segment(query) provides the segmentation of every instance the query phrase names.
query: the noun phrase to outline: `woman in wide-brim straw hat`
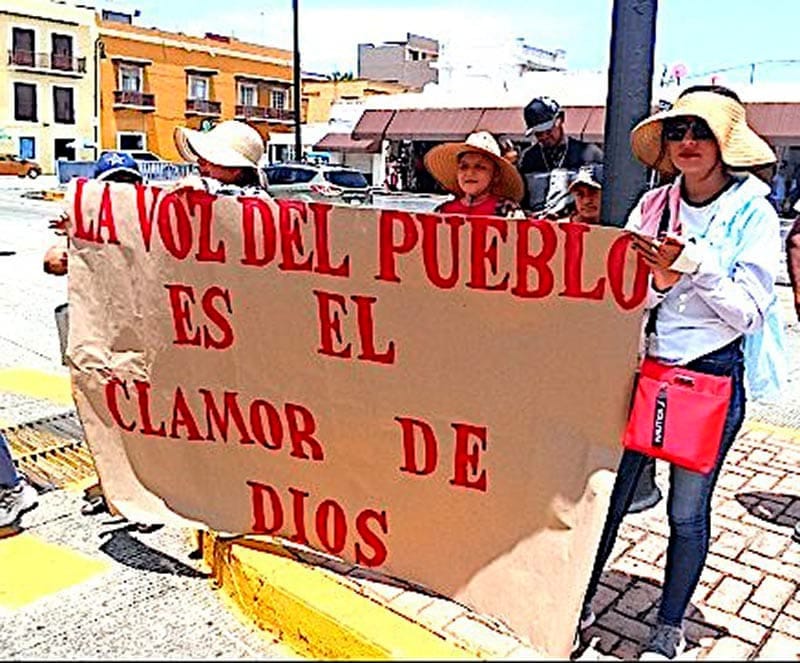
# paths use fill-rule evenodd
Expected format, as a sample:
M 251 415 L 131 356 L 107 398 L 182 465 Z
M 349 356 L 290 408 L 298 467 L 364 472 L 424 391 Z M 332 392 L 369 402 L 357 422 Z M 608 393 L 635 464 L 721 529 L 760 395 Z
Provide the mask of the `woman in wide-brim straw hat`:
M 174 131 L 174 140 L 176 148 L 186 161 L 197 164 L 200 174 L 211 193 L 240 192 L 232 190 L 247 188 L 258 189 L 266 184 L 260 168 L 260 162 L 264 154 L 264 141 L 258 131 L 246 123 L 229 119 L 218 124 L 208 131 L 201 131 L 183 127 L 176 127 Z
M 748 399 L 771 398 L 779 395 L 786 376 L 782 326 L 777 316 L 775 281 L 780 249 L 779 219 L 766 197 L 769 187 L 746 170 L 776 161 L 770 147 L 747 125 L 745 108 L 733 92 L 721 86 L 695 86 L 684 91 L 671 109 L 654 115 L 637 124 L 631 135 L 633 152 L 641 162 L 668 175 L 677 175 L 674 182 L 645 193 L 631 214 L 627 228 L 634 233 L 631 246 L 652 270 L 644 348 L 645 355 L 651 360 L 697 372 L 731 377 L 731 391 L 724 428 L 714 468 L 706 474 L 671 465 L 668 510 L 670 533 L 662 594 L 657 618 L 646 643 L 642 660 L 671 659 L 679 655 L 685 644 L 682 621 L 701 574 L 708 553 L 711 496 L 721 466 L 744 420 L 746 378 Z M 604 566 L 613 547 L 617 529 L 632 500 L 641 471 L 649 458 L 626 448 L 620 462 L 605 525 L 581 617 L 581 626 L 592 622 L 591 601 Z M 677 413 L 690 428 L 705 430 L 694 412 Z
M 501 156 L 500 146 L 490 132 L 480 131 L 469 135 L 465 141 L 447 143 L 434 147 L 425 155 L 424 162 L 428 171 L 446 190 L 454 194 L 455 198 L 438 206 L 435 211 L 441 213 L 511 217 L 525 217 L 518 205 L 524 194 L 524 183 L 515 166 Z

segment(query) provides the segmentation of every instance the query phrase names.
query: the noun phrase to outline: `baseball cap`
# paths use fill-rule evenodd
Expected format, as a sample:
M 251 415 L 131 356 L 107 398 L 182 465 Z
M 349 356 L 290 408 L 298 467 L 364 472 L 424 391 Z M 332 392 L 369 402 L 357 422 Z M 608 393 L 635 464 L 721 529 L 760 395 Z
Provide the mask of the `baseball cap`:
M 575 175 L 569 185 L 569 191 L 572 191 L 577 185 L 582 184 L 598 189 L 602 189 L 604 176 L 603 175 L 603 167 L 600 163 L 581 166 Z
M 124 152 L 116 151 L 103 152 L 95 164 L 94 171 L 94 178 L 98 180 L 109 181 L 136 182 L 141 182 L 143 177 L 136 162 L 131 155 Z
M 551 129 L 559 115 L 562 113 L 560 105 L 550 97 L 543 96 L 532 99 L 525 107 L 523 111 L 525 122 L 527 127 L 526 136 L 536 133 L 547 131 Z

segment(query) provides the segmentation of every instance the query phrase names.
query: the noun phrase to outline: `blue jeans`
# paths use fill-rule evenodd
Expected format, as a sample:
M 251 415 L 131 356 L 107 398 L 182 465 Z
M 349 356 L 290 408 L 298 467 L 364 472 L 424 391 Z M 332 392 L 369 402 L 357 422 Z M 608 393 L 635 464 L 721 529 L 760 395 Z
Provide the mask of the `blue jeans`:
M 8 443 L 4 435 L 0 431 L 0 488 L 13 488 L 19 484 L 20 478 L 13 462 Z
M 670 531 L 664 581 L 658 619 L 661 623 L 680 626 L 703 569 L 709 548 L 710 528 L 711 496 L 726 455 L 741 428 L 745 413 L 744 371 L 741 339 L 687 364 L 688 369 L 714 375 L 730 375 L 732 379 L 732 393 L 716 464 L 709 474 L 702 474 L 671 465 L 667 508 Z M 627 449 L 622 455 L 610 501 L 609 509 L 586 595 L 587 603 L 594 596 L 604 567 L 613 548 L 619 526 L 631 503 L 639 477 L 647 459 L 645 455 Z

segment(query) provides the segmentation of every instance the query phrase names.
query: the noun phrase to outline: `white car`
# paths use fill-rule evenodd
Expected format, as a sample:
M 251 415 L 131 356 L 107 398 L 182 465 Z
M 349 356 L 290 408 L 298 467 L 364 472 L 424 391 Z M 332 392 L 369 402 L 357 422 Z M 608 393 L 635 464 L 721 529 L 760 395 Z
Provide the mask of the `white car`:
M 275 164 L 264 168 L 268 181 L 267 191 L 275 198 L 290 198 L 305 201 L 321 201 L 354 205 L 371 204 L 372 198 L 370 185 L 363 173 L 355 169 L 342 166 L 328 165 L 316 165 L 301 163 L 287 163 L 285 164 Z

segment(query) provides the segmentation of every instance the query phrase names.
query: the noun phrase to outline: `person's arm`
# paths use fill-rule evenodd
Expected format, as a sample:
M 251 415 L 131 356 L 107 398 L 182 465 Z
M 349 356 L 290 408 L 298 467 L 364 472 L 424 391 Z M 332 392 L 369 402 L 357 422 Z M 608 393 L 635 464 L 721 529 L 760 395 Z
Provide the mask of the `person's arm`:
M 774 298 L 774 286 L 780 250 L 779 219 L 766 198 L 757 201 L 742 228 L 742 245 L 730 276 L 719 262 L 718 251 L 702 242 L 688 245 L 697 268 L 686 275 L 695 287 L 697 293 L 718 316 L 730 326 L 744 334 L 757 330 L 763 323 L 764 313 Z
M 795 311 L 799 321 L 800 319 L 800 216 L 798 216 L 790 230 L 787 236 L 785 245 L 788 273 L 793 293 Z

